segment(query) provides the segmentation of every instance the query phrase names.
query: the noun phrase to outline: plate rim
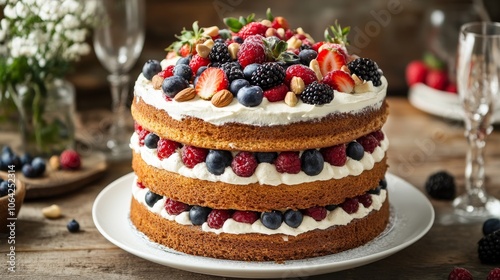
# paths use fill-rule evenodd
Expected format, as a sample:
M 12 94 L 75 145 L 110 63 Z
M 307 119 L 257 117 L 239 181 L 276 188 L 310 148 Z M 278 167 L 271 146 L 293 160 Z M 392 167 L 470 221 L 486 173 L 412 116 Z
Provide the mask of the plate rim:
M 226 277 L 259 278 L 282 277 L 285 272 L 297 278 L 296 272 L 302 276 L 309 276 L 344 270 L 368 264 L 387 257 L 413 244 L 425 235 L 430 229 L 434 223 L 435 215 L 432 205 L 423 193 L 400 177 L 387 172 L 386 177 L 389 183 L 389 191 L 396 194 L 400 192 L 392 190 L 397 182 L 409 190 L 415 191 L 411 194 L 414 201 L 422 204 L 423 209 L 427 210 L 423 219 L 425 224 L 420 225 L 418 232 L 406 235 L 403 241 L 398 242 L 396 246 L 356 258 L 332 262 L 325 261 L 315 262 L 314 260 L 331 257 L 339 254 L 302 260 L 288 261 L 283 264 L 278 264 L 271 262 L 253 262 L 213 259 L 205 257 L 188 255 L 183 253 L 174 254 L 151 246 L 135 232 L 130 223 L 126 223 L 127 232 L 139 241 L 142 248 L 131 247 L 126 241 L 129 237 L 123 235 L 115 236 L 109 232 L 101 223 L 103 218 L 99 216 L 98 210 L 113 191 L 122 195 L 114 202 L 128 208 L 123 211 L 116 210 L 107 212 L 116 215 L 122 214 L 121 219 L 125 217 L 128 222 L 130 200 L 132 196 L 129 187 L 125 192 L 122 185 L 131 183 L 135 173 L 131 172 L 117 179 L 105 187 L 97 196 L 92 207 L 92 217 L 95 225 L 99 232 L 109 241 L 123 250 L 137 256 L 152 262 L 178 269 L 202 274 Z M 198 263 L 177 261 L 170 258 L 165 258 L 160 261 L 158 256 L 151 253 L 150 251 L 160 254 L 175 255 L 179 258 L 189 258 L 193 260 L 198 260 Z M 397 215 L 403 206 L 399 205 L 391 199 L 391 212 L 393 206 L 400 209 L 395 211 Z M 392 231 L 396 234 L 394 227 L 388 234 Z M 228 263 L 225 267 L 221 267 L 224 263 Z M 370 246 L 371 242 L 363 246 Z

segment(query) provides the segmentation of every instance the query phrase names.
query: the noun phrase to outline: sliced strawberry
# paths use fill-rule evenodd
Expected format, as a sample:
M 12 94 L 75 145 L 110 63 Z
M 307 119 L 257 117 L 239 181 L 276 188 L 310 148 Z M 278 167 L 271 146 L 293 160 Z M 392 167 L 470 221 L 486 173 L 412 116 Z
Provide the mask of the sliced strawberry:
M 286 73 L 285 82 L 289 86 L 291 81 L 294 76 L 302 78 L 303 81 L 306 86 L 317 80 L 317 79 L 316 75 L 312 69 L 304 65 L 300 64 L 295 64 L 290 66 L 286 69 Z
M 209 58 L 204 58 L 200 56 L 197 54 L 195 54 L 190 61 L 189 64 L 193 73 L 196 73 L 200 67 L 205 66 L 207 66 L 211 62 Z
M 200 98 L 208 100 L 217 92 L 228 87 L 229 82 L 223 70 L 219 68 L 209 67 L 200 75 L 196 84 L 196 89 L 195 87 L 196 92 L 200 97 Z
M 319 49 L 323 50 L 324 49 L 328 49 L 333 50 L 335 49 L 343 55 L 344 55 L 347 61 L 348 56 L 349 56 L 346 48 L 344 45 L 335 43 L 325 42 L 327 43 L 322 44 L 322 45 Z
M 344 55 L 339 51 L 336 49 L 332 49 L 324 48 L 323 50 L 318 53 L 317 60 L 319 64 L 322 75 L 326 77 L 327 73 L 335 70 L 339 70 L 342 66 L 346 65 L 346 59 Z
M 354 90 L 355 83 L 351 76 L 347 73 L 341 70 L 333 70 L 335 71 L 328 72 L 326 76 L 324 76 L 322 82 L 332 87 L 333 89 L 341 92 L 350 93 Z
M 274 87 L 266 90 L 263 93 L 265 98 L 266 98 L 271 102 L 275 102 L 284 100 L 286 95 L 289 90 L 288 86 L 284 84 L 280 84 L 280 85 Z

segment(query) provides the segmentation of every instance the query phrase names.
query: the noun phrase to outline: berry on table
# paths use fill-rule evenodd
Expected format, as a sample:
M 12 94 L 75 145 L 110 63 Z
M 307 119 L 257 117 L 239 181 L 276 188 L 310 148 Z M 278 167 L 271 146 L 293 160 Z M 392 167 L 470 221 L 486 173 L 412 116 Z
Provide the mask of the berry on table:
M 301 161 L 298 152 L 290 151 L 280 152 L 279 154 L 274 162 L 276 170 L 280 173 L 284 173 L 295 174 L 299 173 L 301 170 Z
M 285 223 L 289 226 L 293 228 L 295 228 L 299 227 L 303 220 L 303 215 L 301 211 L 289 209 L 285 211 L 285 212 L 283 215 L 283 219 Z
M 226 167 L 230 166 L 232 161 L 232 156 L 231 152 L 223 150 L 210 150 L 207 155 L 206 159 L 206 163 L 208 171 L 213 174 L 216 175 L 220 175 L 224 173 Z
M 29 178 L 33 178 L 37 177 L 38 174 L 37 173 L 31 164 L 30 165 L 29 163 L 22 166 L 22 172 L 25 177 Z
M 500 280 L 500 269 L 498 266 L 497 268 L 493 268 L 489 273 L 486 279 L 487 280 Z
M 212 209 L 208 207 L 197 206 L 193 206 L 189 211 L 189 217 L 193 225 L 201 225 L 208 220 L 207 219 L 207 218 Z
M 322 154 L 325 161 L 334 166 L 344 166 L 347 160 L 346 149 L 346 144 L 339 144 L 341 145 L 337 145 L 325 148 L 320 149 L 321 154 Z
M 167 198 L 165 202 L 165 209 L 169 215 L 177 215 L 185 211 L 188 211 L 190 208 L 188 204 L 183 203 L 179 201 L 174 200 L 170 198 Z
M 79 154 L 74 150 L 66 150 L 61 153 L 60 158 L 60 165 L 62 169 L 71 170 L 76 170 L 80 168 L 81 166 L 81 159 Z
M 448 276 L 448 280 L 473 280 L 472 274 L 467 269 L 460 267 L 455 267 L 450 273 Z
M 257 160 L 252 152 L 247 152 L 243 151 L 236 154 L 231 163 L 231 167 L 235 174 L 241 177 L 249 177 L 253 175 L 258 164 Z
M 351 142 L 347 145 L 346 152 L 347 156 L 355 160 L 359 160 L 358 161 L 362 159 L 364 155 L 364 149 L 362 145 L 360 143 L 356 142 Z
M 445 171 L 440 171 L 430 175 L 425 184 L 425 188 L 428 194 L 432 197 L 436 199 L 450 200 L 455 197 L 456 188 L 454 178 L 452 175 Z
M 207 218 L 207 223 L 210 228 L 218 229 L 222 228 L 223 225 L 225 221 L 231 217 L 231 211 L 227 210 L 225 210 L 213 209 L 209 214 Z
M 31 162 L 31 164 L 35 171 L 37 175 L 38 178 L 40 176 L 45 172 L 46 168 L 46 163 L 44 159 L 40 157 L 35 157 Z
M 374 86 L 379 86 L 383 83 L 381 81 L 382 71 L 378 67 L 377 63 L 367 58 L 358 58 L 346 64 L 348 67 L 351 73 L 356 75 L 360 78 L 366 81 L 372 81 Z
M 261 216 L 261 221 L 264 226 L 270 229 L 276 229 L 280 227 L 283 221 L 283 216 L 282 212 L 275 210 L 274 210 L 270 212 L 263 212 Z
M 79 231 L 80 230 L 80 226 L 78 222 L 74 219 L 72 219 L 72 220 L 68 222 L 67 227 L 68 231 L 72 233 L 75 233 Z
M 304 172 L 305 173 L 310 176 L 314 176 L 320 174 L 323 169 L 324 165 L 324 161 L 323 157 L 319 151 L 320 150 L 314 149 L 310 149 L 304 151 L 301 156 L 301 168 Z
M 170 157 L 174 152 L 175 154 L 176 149 L 180 147 L 180 143 L 167 139 L 161 138 L 157 143 L 157 155 L 160 160 L 166 158 Z
M 160 140 L 160 137 L 154 133 L 151 132 L 146 136 L 144 140 L 144 144 L 147 148 L 152 149 L 156 149 L 158 145 L 158 141 Z
M 416 60 L 411 62 L 406 66 L 406 70 L 405 75 L 408 86 L 411 86 L 417 83 L 424 83 L 428 72 L 427 68 L 424 62 L 422 61 Z
M 478 244 L 478 253 L 481 263 L 488 264 L 500 264 L 500 232 L 498 230 L 494 232 L 481 238 Z
M 145 78 L 149 80 L 151 80 L 153 77 L 155 75 L 162 71 L 160 63 L 158 60 L 150 60 L 146 61 L 142 69 L 142 72 Z
M 240 89 L 237 94 L 237 99 L 239 103 L 246 107 L 255 107 L 261 104 L 264 96 L 263 93 L 263 89 L 258 86 L 245 86 Z
M 256 221 L 257 221 L 259 217 L 257 212 L 251 211 L 234 211 L 231 217 L 231 218 L 237 222 L 243 223 L 252 224 Z
M 443 70 L 432 70 L 430 71 L 429 71 L 426 77 L 425 84 L 429 85 L 428 86 L 438 90 L 445 90 L 448 85 L 449 81 L 448 80 L 448 72 Z
M 186 167 L 191 168 L 192 168 L 199 163 L 200 163 L 204 162 L 208 153 L 207 149 L 191 146 L 185 145 L 187 146 L 183 146 L 181 150 L 181 154 L 182 160 Z
M 487 219 L 483 224 L 482 231 L 484 236 L 494 232 L 498 230 L 500 230 L 500 219 L 496 218 L 489 218 L 491 219 Z
M 305 87 L 304 91 L 300 95 L 301 99 L 304 103 L 314 105 L 321 105 L 329 103 L 333 100 L 334 96 L 334 91 L 329 85 L 321 83 L 315 81 Z
M 158 200 L 162 199 L 162 196 L 151 191 L 148 191 L 145 195 L 145 202 L 149 207 L 153 207 L 154 205 Z

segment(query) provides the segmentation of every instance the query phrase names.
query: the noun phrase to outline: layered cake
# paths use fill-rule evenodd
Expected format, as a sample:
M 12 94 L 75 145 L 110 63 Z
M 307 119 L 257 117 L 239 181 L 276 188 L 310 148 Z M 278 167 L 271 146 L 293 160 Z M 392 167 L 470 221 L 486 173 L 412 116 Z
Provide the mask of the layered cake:
M 349 29 L 335 25 L 325 30 L 325 40 L 316 42 L 301 28 L 292 29 L 284 17 L 273 17 L 269 11 L 265 20 L 256 20 L 253 16 L 225 19 L 226 28 L 210 27 L 200 28 L 195 21 L 191 30 L 184 30 L 169 48 L 165 59 L 147 61 L 135 85 L 132 114 L 136 124 L 130 145 L 133 151 L 132 165 L 136 176 L 132 186 L 130 218 L 134 226 L 152 241 L 184 253 L 215 258 L 255 261 L 284 261 L 332 254 L 363 245 L 376 237 L 386 228 L 389 218 L 389 199 L 385 183 L 387 140 L 382 129 L 388 115 L 388 107 L 385 101 L 387 82 L 375 61 L 348 53 L 347 33 Z

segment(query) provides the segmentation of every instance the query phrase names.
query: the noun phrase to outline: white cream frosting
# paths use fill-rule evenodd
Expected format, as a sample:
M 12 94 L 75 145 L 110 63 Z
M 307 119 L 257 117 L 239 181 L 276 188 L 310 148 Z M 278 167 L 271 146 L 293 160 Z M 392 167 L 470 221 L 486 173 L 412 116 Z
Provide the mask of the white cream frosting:
M 268 228 L 263 225 L 260 219 L 252 224 L 242 223 L 236 221 L 231 218 L 225 221 L 223 227 L 219 229 L 210 228 L 206 222 L 201 227 L 202 230 L 207 232 L 236 234 L 257 233 L 269 235 L 274 234 L 281 234 L 294 236 L 317 229 L 323 230 L 336 225 L 346 225 L 355 219 L 361 219 L 367 216 L 373 211 L 378 211 L 381 207 L 387 196 L 386 190 L 381 190 L 380 195 L 371 195 L 372 203 L 369 207 L 365 207 L 360 202 L 358 211 L 350 215 L 340 207 L 338 207 L 332 211 L 327 211 L 326 218 L 320 221 L 315 220 L 309 216 L 304 215 L 301 225 L 297 228 L 292 228 L 283 222 L 279 228 L 274 230 Z M 159 199 L 151 208 L 145 202 L 145 196 L 148 191 L 147 188 L 142 189 L 137 186 L 137 178 L 135 178 L 132 187 L 132 191 L 133 197 L 150 211 L 164 218 L 178 223 L 184 225 L 193 225 L 189 218 L 189 211 L 185 211 L 178 215 L 172 215 L 168 214 L 164 207 L 166 198 Z
M 180 148 L 169 157 L 160 160 L 157 155 L 157 149 L 150 149 L 145 146 L 140 147 L 138 136 L 135 132 L 130 139 L 130 146 L 135 153 L 139 153 L 142 159 L 149 165 L 161 169 L 180 174 L 186 177 L 215 182 L 219 181 L 221 182 L 239 185 L 245 185 L 255 183 L 276 186 L 282 184 L 293 185 L 316 181 L 322 181 L 334 179 L 340 179 L 351 175 L 356 176 L 360 175 L 363 171 L 372 169 L 375 163 L 380 162 L 384 157 L 389 145 L 389 141 L 387 137 L 384 138 L 371 154 L 365 151 L 363 158 L 358 161 L 348 157 L 345 166 L 334 166 L 326 162 L 323 169 L 318 175 L 310 176 L 301 171 L 297 174 L 279 173 L 276 169 L 274 165 L 267 163 L 260 163 L 257 167 L 253 175 L 249 177 L 241 177 L 235 174 L 231 167 L 227 167 L 222 175 L 215 175 L 209 172 L 204 162 L 196 165 L 192 168 L 186 167 L 182 161 Z

